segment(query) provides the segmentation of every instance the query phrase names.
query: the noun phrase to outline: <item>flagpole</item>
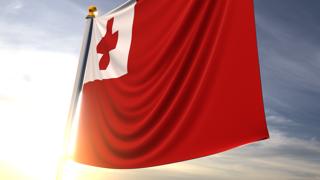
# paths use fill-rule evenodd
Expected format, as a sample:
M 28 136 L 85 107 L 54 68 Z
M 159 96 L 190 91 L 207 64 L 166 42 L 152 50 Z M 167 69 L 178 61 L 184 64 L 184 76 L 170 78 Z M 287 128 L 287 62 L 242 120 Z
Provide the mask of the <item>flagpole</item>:
M 76 111 L 80 95 L 82 89 L 85 72 L 88 57 L 89 53 L 90 45 L 92 34 L 93 24 L 93 20 L 95 17 L 95 13 L 98 9 L 94 6 L 89 6 L 88 11 L 89 11 L 87 16 L 86 17 L 85 33 L 84 34 L 82 46 L 80 54 L 76 77 L 75 79 L 73 91 L 70 105 L 69 109 L 68 118 L 65 127 L 64 137 L 63 150 L 62 155 L 58 163 L 56 178 L 56 180 L 62 180 L 64 167 L 69 157 L 68 148 L 70 143 L 71 137 L 71 131 L 73 124 Z

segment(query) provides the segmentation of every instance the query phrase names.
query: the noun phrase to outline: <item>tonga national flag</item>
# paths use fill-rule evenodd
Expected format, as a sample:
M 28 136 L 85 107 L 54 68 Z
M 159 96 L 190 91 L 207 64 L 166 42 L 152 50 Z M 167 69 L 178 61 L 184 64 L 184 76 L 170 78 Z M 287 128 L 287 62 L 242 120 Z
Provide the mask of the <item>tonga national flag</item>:
M 94 19 L 92 35 L 84 82 L 80 118 L 74 159 L 79 162 L 95 166 L 113 168 L 138 168 L 166 164 L 205 156 L 220 152 L 248 143 L 268 138 L 268 132 L 265 119 L 260 78 L 254 15 L 253 0 L 140 0 L 129 2 L 125 5 L 107 14 Z

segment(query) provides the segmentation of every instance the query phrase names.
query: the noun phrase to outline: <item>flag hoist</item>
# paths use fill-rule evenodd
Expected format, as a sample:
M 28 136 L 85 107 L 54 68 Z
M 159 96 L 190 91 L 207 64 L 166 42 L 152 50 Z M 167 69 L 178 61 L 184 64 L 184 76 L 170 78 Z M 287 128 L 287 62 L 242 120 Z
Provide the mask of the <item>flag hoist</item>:
M 70 152 L 69 152 L 71 137 L 71 132 L 75 116 L 80 95 L 83 85 L 85 71 L 88 58 L 89 51 L 92 34 L 93 25 L 93 21 L 97 13 L 97 9 L 96 6 L 89 6 L 88 9 L 88 15 L 86 16 L 85 25 L 85 29 L 79 60 L 77 71 L 72 94 L 71 101 L 69 109 L 67 121 L 65 127 L 64 137 L 63 142 L 63 151 L 58 163 L 56 178 L 56 180 L 62 180 L 63 176 L 63 170 L 65 165 L 67 161 L 70 157 Z

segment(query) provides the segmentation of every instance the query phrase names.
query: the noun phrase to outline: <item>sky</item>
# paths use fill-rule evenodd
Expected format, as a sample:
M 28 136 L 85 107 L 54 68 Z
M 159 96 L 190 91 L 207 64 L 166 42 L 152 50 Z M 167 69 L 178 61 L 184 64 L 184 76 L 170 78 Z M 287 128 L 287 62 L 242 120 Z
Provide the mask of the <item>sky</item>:
M 268 126 L 270 133 L 270 139 L 244 146 L 228 151 L 199 159 L 157 167 L 134 170 L 116 170 L 96 168 L 69 162 L 65 169 L 65 179 L 129 179 L 184 179 L 188 180 L 197 179 L 281 179 L 320 179 L 320 50 L 320 2 L 316 0 L 255 0 L 255 13 L 261 74 L 265 108 Z M 87 7 L 92 4 L 96 5 L 101 15 L 125 2 L 125 0 L 16 0 L 0 0 L 0 64 L 0 179 L 18 180 L 49 179 L 55 179 L 56 164 L 61 148 L 64 128 L 71 96 L 84 29 L 84 18 L 87 13 Z

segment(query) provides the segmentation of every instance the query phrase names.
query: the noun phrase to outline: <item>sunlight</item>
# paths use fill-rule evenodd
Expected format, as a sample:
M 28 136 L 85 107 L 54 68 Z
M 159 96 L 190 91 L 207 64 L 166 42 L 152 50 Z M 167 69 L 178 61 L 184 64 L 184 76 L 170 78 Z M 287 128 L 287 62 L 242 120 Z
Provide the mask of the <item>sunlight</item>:
M 0 91 L 0 140 L 1 144 L 0 153 L 0 179 L 34 179 L 45 180 L 55 179 L 56 170 L 58 158 L 62 151 L 62 143 L 65 123 L 66 121 L 77 63 L 77 57 L 70 54 L 62 53 L 35 51 L 37 50 L 27 50 L 15 52 L 8 50 L 1 50 L 0 52 L 4 58 L 0 59 L 0 79 L 2 83 Z

